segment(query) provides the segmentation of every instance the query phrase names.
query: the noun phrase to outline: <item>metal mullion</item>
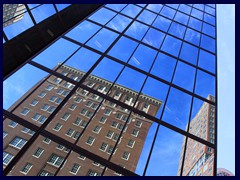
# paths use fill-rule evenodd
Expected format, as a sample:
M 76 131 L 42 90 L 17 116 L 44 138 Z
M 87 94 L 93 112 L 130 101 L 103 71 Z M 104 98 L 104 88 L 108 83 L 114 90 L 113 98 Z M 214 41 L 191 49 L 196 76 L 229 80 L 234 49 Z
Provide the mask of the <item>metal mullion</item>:
M 37 24 L 32 13 L 31 12 L 31 11 L 27 4 L 24 4 L 31 19 L 35 27 Z M 38 28 L 37 27 L 37 29 L 38 29 Z
M 128 119 L 130 118 L 132 112 L 131 111 L 128 115 L 126 122 L 125 122 L 123 127 L 115 144 L 113 148 L 112 152 L 111 152 L 109 157 L 108 160 L 110 163 L 111 157 L 112 157 L 122 135 L 127 123 L 128 123 Z M 144 9 L 143 7 L 140 11 L 136 16 L 136 17 L 132 19 L 132 20 L 129 24 L 123 31 L 121 34 L 121 38 L 123 35 L 127 30 L 135 21 L 139 15 L 143 12 L 146 5 L 145 5 Z M 139 46 L 140 44 L 139 42 L 138 44 L 130 56 L 128 60 L 124 65 L 124 67 L 118 76 L 115 80 L 115 83 L 111 86 L 113 87 L 123 71 L 125 69 L 126 65 L 130 60 L 133 55 Z M 106 166 L 105 166 L 101 174 L 103 177 L 103 173 L 104 174 L 106 170 Z M 142 38 L 143 40 L 144 36 L 145 36 L 150 28 L 148 28 L 148 30 L 147 30 Z M 134 107 L 137 101 L 136 100 L 133 106 Z M 109 89 L 109 93 L 110 91 L 112 89 Z M 140 92 L 138 95 L 140 96 Z M 117 104 L 119 105 L 118 102 Z
M 217 114 L 218 110 L 218 72 L 217 67 L 218 67 L 217 63 L 218 65 L 217 48 L 217 7 L 216 7 L 217 5 L 215 4 L 215 26 L 216 24 L 215 33 L 216 38 L 215 45 L 216 52 L 215 61 L 215 71 L 216 75 L 215 86 L 215 115 L 214 113 L 215 117 L 215 121 L 214 124 L 215 128 L 214 131 L 215 129 L 214 142 L 215 146 L 214 151 L 214 166 L 213 175 L 216 176 L 217 176 L 217 140 L 218 134 L 217 136 L 218 130 L 217 132 L 218 126 L 217 127 L 218 123 L 218 112 Z
M 78 87 L 80 87 L 103 98 L 116 104 L 120 106 L 130 110 L 137 114 L 141 115 L 150 120 L 162 125 L 166 127 L 183 135 L 191 137 L 191 138 L 200 142 L 204 144 L 205 144 L 210 147 L 214 147 L 214 145 L 196 136 L 191 134 L 187 134 L 187 132 L 168 123 L 163 121 L 160 122 L 157 118 L 147 114 L 124 103 L 108 96 L 97 91 L 85 85 L 81 85 Z
M 138 176 L 138 175 L 128 170 L 123 168 L 120 166 L 113 163 L 107 161 L 103 158 L 91 152 L 73 144 L 66 140 L 46 130 L 44 130 L 39 134 L 50 139 L 57 143 L 59 143 L 70 149 L 79 154 L 83 154 L 84 155 L 88 158 L 99 162 L 107 166 L 111 169 L 115 170 L 118 172 L 128 176 Z M 36 131 L 40 128 L 24 119 L 20 118 L 20 117 L 9 112 L 5 110 L 2 113 L 10 119 L 15 119 L 17 123 L 30 129 Z M 24 145 L 23 148 L 25 147 Z
M 183 150 L 182 148 L 183 152 L 182 160 L 181 165 L 182 163 L 181 167 L 180 176 L 182 176 L 184 166 L 185 158 L 186 151 L 188 139 L 188 137 L 186 137 L 185 140 L 184 148 Z M 187 126 L 187 130 L 186 132 L 190 134 L 189 131 L 190 124 L 191 120 L 192 110 L 193 106 L 194 96 L 191 96 L 191 101 L 190 110 L 188 122 Z M 195 94 L 196 79 L 197 77 L 197 69 L 196 67 L 195 74 L 193 88 L 193 93 Z M 198 63 L 199 59 L 200 49 L 198 49 L 197 61 L 196 66 L 197 67 L 198 67 Z M 190 19 L 189 17 L 187 25 L 189 24 Z M 190 14 L 191 14 L 193 7 L 191 7 L 191 9 Z M 203 25 L 202 23 L 201 30 L 202 30 Z M 199 45 L 201 43 L 201 39 L 200 37 L 200 41 Z M 186 31 L 185 33 L 184 37 L 186 35 Z
M 152 76 L 151 77 L 165 83 L 169 85 L 171 85 L 175 88 L 180 90 L 186 93 L 195 96 L 193 97 L 198 97 L 198 98 L 203 100 L 211 104 L 215 104 L 214 103 L 196 94 L 194 94 L 191 92 L 174 84 L 172 84 L 163 79 L 151 74 L 148 76 Z M 102 55 L 103 53 L 91 47 L 76 41 L 72 39 L 65 36 L 61 37 L 63 38 L 79 45 L 90 50 L 99 54 Z M 133 66 L 129 64 L 126 64 L 126 62 L 123 62 L 111 56 L 107 55 L 104 56 L 107 57 L 115 61 L 125 65 L 134 69 L 139 72 L 146 74 L 146 72 Z M 185 63 L 185 61 L 179 59 L 179 58 L 173 57 L 176 59 L 180 61 Z M 210 74 L 209 72 L 203 69 L 201 69 L 203 71 L 209 74 Z M 191 64 L 188 65 L 190 65 L 195 68 L 196 68 L 200 69 L 201 68 L 196 67 Z M 170 54 L 164 53 L 166 52 L 161 51 L 161 53 L 169 55 Z M 152 46 L 151 48 L 153 49 Z M 214 76 L 213 73 L 212 75 Z M 123 36 L 125 36 L 124 34 Z M 139 42 L 138 40 L 137 42 Z M 186 64 L 188 64 L 187 62 Z
M 3 31 L 3 37 L 5 41 L 5 43 L 9 41 L 4 31 L 4 28 Z
M 128 116 L 126 122 L 124 124 L 122 129 L 116 142 L 110 155 L 108 159 L 110 161 L 118 144 L 125 129 L 125 128 L 127 125 L 129 118 L 131 117 L 132 111 L 128 114 Z M 138 91 L 136 99 L 132 107 L 134 108 L 135 107 L 140 96 L 143 88 L 144 88 L 144 86 L 148 78 L 148 77 L 147 75 L 141 87 L 139 93 Z M 139 14 L 133 19 L 133 22 L 135 22 L 134 19 L 135 19 L 146 9 L 147 5 L 144 6 L 146 7 L 143 7 Z M 131 58 L 139 46 L 141 44 L 138 44 L 138 45 L 135 49 L 134 51 L 129 58 L 127 62 L 129 62 Z M 141 40 L 143 39 L 148 32 L 150 28 L 148 25 L 148 29 L 144 35 Z M 101 175 L 103 175 L 105 173 L 106 169 L 105 167 Z M 149 70 L 148 75 L 154 63 L 154 62 L 153 62 L 150 69 Z M 158 52 L 157 54 L 156 52 L 156 55 L 154 59 L 154 61 L 157 57 Z M 156 16 L 153 22 L 152 23 L 154 22 L 157 17 L 158 16 Z M 118 79 L 117 77 L 116 81 Z M 125 65 L 124 68 L 126 67 Z M 119 75 L 120 77 L 120 74 Z
M 90 123 L 93 119 L 95 115 L 98 111 L 102 105 L 105 99 L 103 98 L 99 104 L 97 108 L 94 112 L 90 119 L 89 120 L 84 128 L 80 133 L 79 137 L 75 140 L 74 144 L 76 145 L 77 144 L 79 140 L 82 136 L 85 131 Z M 106 94 L 108 94 L 111 90 L 111 89 L 114 85 L 120 75 L 125 68 L 125 66 L 124 66 L 113 83 L 112 84 L 111 86 Z M 64 163 L 64 161 L 61 166 L 60 166 L 55 174 L 56 176 L 57 174 L 60 170 Z M 69 156 L 72 150 L 70 150 L 71 151 L 67 154 L 67 158 Z
M 144 170 L 143 171 L 143 176 L 147 175 L 146 174 L 147 168 L 148 170 L 148 165 L 150 161 L 151 156 L 153 151 L 158 133 L 160 125 L 160 123 L 158 123 L 157 128 L 154 135 L 153 141 L 151 145 L 150 151 L 149 151 L 147 160 L 145 166 Z M 161 120 L 164 113 L 165 108 L 166 104 L 166 103 L 168 100 L 169 95 L 171 87 L 170 85 L 169 85 L 165 101 L 161 115 L 159 119 L 160 119 L 160 121 L 158 120 L 160 122 L 164 122 Z M 172 85 L 172 81 L 173 81 L 176 69 L 177 68 L 178 60 L 177 61 L 175 65 L 171 81 L 170 82 Z M 172 20 L 169 26 L 163 41 L 164 42 L 167 36 L 169 30 L 173 22 Z M 177 11 L 176 11 L 174 16 L 173 19 L 176 15 Z M 161 12 L 164 6 L 164 4 L 160 12 L 159 13 Z M 179 53 L 180 55 L 180 50 Z M 183 45 L 183 42 L 182 43 Z
M 62 19 L 56 6 L 56 4 L 52 4 L 55 10 L 58 17 L 58 18 L 63 26 L 63 27 L 67 27 L 66 26 Z

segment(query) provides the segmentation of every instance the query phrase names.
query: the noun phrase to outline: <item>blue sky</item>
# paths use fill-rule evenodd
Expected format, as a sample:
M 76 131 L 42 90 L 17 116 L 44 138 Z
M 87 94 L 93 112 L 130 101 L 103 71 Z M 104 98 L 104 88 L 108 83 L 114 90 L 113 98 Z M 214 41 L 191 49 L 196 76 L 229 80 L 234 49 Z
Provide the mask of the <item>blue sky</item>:
M 235 65 L 234 58 L 235 51 L 234 42 L 235 38 L 234 29 L 235 10 L 233 5 L 219 5 L 218 18 L 218 95 L 219 99 L 218 116 L 218 158 L 218 167 L 223 167 L 235 173 L 235 131 L 234 116 L 235 112 L 234 105 L 234 69 Z M 176 175 L 178 166 L 178 161 L 180 153 L 183 137 L 177 133 L 163 127 L 160 127 L 150 163 L 146 175 Z M 3 107 L 7 109 L 28 90 L 41 79 L 47 75 L 47 73 L 30 65 L 26 65 L 3 83 L 4 89 L 4 96 Z M 173 88 L 172 87 L 163 117 L 165 121 L 185 130 L 188 118 L 191 98 L 187 94 Z M 49 68 L 53 68 L 57 63 L 62 62 L 76 50 L 80 47 L 63 39 L 61 39 L 48 48 L 33 60 Z M 87 71 L 91 66 L 100 56 L 82 47 L 75 55 L 68 60 L 65 64 L 84 71 Z M 150 71 L 150 66 L 157 52 L 141 44 L 128 63 L 145 71 Z M 176 60 L 163 54 L 159 53 L 156 61 L 151 71 L 155 75 L 168 81 L 172 78 L 173 67 L 175 66 Z M 176 75 L 173 80 L 173 83 L 193 92 L 193 76 L 195 72 L 192 67 L 183 63 L 179 63 L 177 67 Z M 123 66 L 105 57 L 97 68 L 92 72 L 96 75 L 114 81 Z M 126 67 L 117 81 L 117 83 L 133 89 L 139 91 L 144 80 L 145 76 Z M 125 62 L 129 58 L 131 53 L 136 46 L 136 42 L 122 37 L 119 42 L 110 51 L 109 55 L 116 57 Z M 83 43 L 100 28 L 98 26 L 88 22 L 83 22 L 73 30 L 66 35 L 75 39 Z M 165 104 L 166 93 L 169 85 L 157 82 L 151 78 L 148 78 L 142 92 L 149 95 L 162 100 Z M 118 35 L 112 32 L 109 36 L 109 30 L 103 29 L 101 32 L 86 44 L 102 52 L 106 50 L 109 45 Z M 209 93 L 214 95 L 214 91 L 209 82 L 213 82 L 210 77 L 201 72 L 198 72 L 196 90 L 199 95 L 206 98 Z M 138 166 L 136 172 L 141 174 L 143 170 L 156 127 L 155 123 L 151 128 Z M 118 16 L 111 22 L 107 26 L 120 32 L 131 22 L 130 17 L 123 20 Z M 153 37 L 156 32 L 151 30 L 143 39 L 144 42 L 154 47 L 159 48 L 162 42 L 162 38 L 157 39 Z M 142 38 L 141 33 L 136 34 L 136 30 L 142 32 L 146 31 L 145 25 L 135 22 L 125 34 L 136 35 L 134 38 L 138 39 Z M 24 23 L 29 26 L 27 17 L 22 21 L 6 28 L 7 35 L 17 34 L 16 29 Z M 179 45 L 171 42 L 176 39 L 169 37 L 162 49 L 167 52 L 177 54 L 176 52 L 172 52 L 169 46 L 175 47 Z M 105 10 L 100 23 L 106 25 L 107 17 L 113 17 L 114 13 Z M 44 6 L 42 13 L 35 13 L 39 22 L 42 17 L 47 17 L 48 12 L 48 8 Z M 184 60 L 194 64 L 195 60 L 182 53 L 180 57 Z M 126 10 L 125 13 L 131 16 L 136 16 L 134 12 L 138 12 L 138 8 L 133 11 Z M 201 102 L 197 101 L 194 105 L 197 109 L 201 107 Z M 155 169 L 156 163 L 161 171 L 152 171 L 149 169 Z M 159 118 L 162 111 L 162 107 L 155 117 Z M 143 56 L 149 56 L 149 61 L 145 62 Z M 84 32 L 85 36 L 79 36 L 77 35 Z M 202 63 L 201 67 L 205 68 L 207 66 Z M 144 17 L 138 17 L 143 21 L 145 21 Z M 188 48 L 195 48 L 189 44 L 188 44 Z M 162 62 L 167 69 L 161 67 Z M 157 162 L 164 162 L 161 166 Z M 158 37 L 162 37 L 159 32 Z M 190 50 L 194 54 L 194 49 Z M 108 71 L 103 71 L 108 67 Z M 119 25 L 115 22 L 121 22 Z M 152 17 L 151 13 L 148 17 Z M 95 19 L 94 15 L 91 19 Z M 111 72 L 111 75 L 107 72 Z

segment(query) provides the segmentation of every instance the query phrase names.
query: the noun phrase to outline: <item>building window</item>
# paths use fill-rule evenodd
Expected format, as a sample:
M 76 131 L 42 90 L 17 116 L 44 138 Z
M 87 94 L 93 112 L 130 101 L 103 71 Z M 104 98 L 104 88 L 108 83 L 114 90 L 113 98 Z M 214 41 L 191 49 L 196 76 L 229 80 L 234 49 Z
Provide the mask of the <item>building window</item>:
M 128 160 L 130 155 L 130 153 L 128 152 L 124 152 L 122 156 L 123 159 Z
M 74 131 L 73 129 L 68 129 L 68 132 L 67 130 L 66 135 L 71 137 L 73 135 Z
M 98 106 L 98 104 L 94 103 L 93 104 L 91 107 L 92 109 L 96 110 Z
M 105 124 L 105 123 L 107 119 L 106 117 L 101 117 L 101 119 L 99 121 L 100 123 Z
M 57 94 L 61 95 L 64 91 L 63 89 L 58 89 L 57 92 Z
M 50 91 L 55 87 L 52 85 L 48 85 L 45 89 L 49 91 Z
M 99 91 L 104 90 L 104 86 L 100 85 L 98 86 L 98 90 L 101 90 Z
M 44 104 L 41 109 L 44 111 L 46 111 L 50 106 L 48 104 Z
M 105 115 L 109 116 L 111 114 L 111 110 L 107 109 L 106 109 L 104 113 Z
M 114 132 L 109 130 L 106 136 L 107 138 L 111 139 L 114 133 Z
M 79 103 L 83 100 L 79 97 L 77 97 L 75 100 L 75 102 Z
M 49 100 L 49 101 L 54 102 L 57 98 L 57 96 L 52 96 Z
M 133 128 L 132 135 L 136 137 L 137 137 L 139 132 L 138 130 L 134 129 Z
M 69 118 L 71 114 L 67 112 L 62 116 L 61 120 L 62 119 L 65 121 Z
M 76 174 L 77 174 L 78 170 L 79 172 L 80 166 L 81 165 L 74 163 L 70 171 L 71 173 Z
M 99 149 L 105 152 L 107 148 L 108 144 L 104 142 L 103 142 Z
M 72 111 L 76 109 L 77 105 L 75 104 L 70 104 L 72 105 L 68 108 L 71 110 L 72 110 Z
M 91 100 L 90 102 L 89 100 L 86 104 L 87 107 L 90 107 L 92 104 Z
M 3 151 L 3 163 L 4 165 L 8 165 L 8 164 L 12 159 L 14 156 L 11 154 L 7 152 Z
M 36 121 L 42 116 L 38 113 L 37 113 L 31 118 L 35 121 Z
M 86 157 L 80 154 L 79 157 L 80 159 L 85 160 L 86 158 Z
M 52 154 L 49 159 L 48 162 L 49 163 L 57 167 L 59 167 L 62 163 L 64 159 L 64 158 L 55 154 Z
M 8 133 L 3 131 L 3 138 L 5 138 L 8 134 Z
M 46 116 L 41 116 L 38 121 L 39 123 L 43 124 L 47 118 Z
M 113 146 L 109 146 L 109 147 L 107 151 L 108 154 L 111 154 L 113 150 Z
M 64 146 L 60 144 L 58 144 L 56 148 L 60 150 L 63 150 L 64 148 Z
M 116 121 L 113 121 L 112 123 L 112 127 L 116 128 L 118 124 Z
M 119 134 L 117 133 L 115 133 L 113 137 L 113 140 L 116 141 L 117 141 L 118 137 L 119 139 Z M 120 142 L 120 141 L 119 140 L 119 142 Z
M 21 113 L 21 114 L 25 116 L 26 115 L 28 114 L 30 110 L 26 108 L 25 107 Z
M 25 173 L 23 174 L 27 174 L 29 172 L 33 165 L 29 163 L 27 163 L 20 172 Z
M 48 110 L 47 112 L 52 113 L 56 108 L 53 106 L 51 106 Z
M 59 123 L 57 123 L 53 129 L 53 130 L 58 131 L 61 129 L 62 125 Z
M 32 136 L 33 135 L 36 133 L 32 130 L 30 130 L 28 134 Z
M 78 131 L 74 134 L 73 139 L 77 139 L 80 135 L 80 131 L 79 133 Z
M 80 127 L 81 127 L 85 128 L 87 124 L 87 121 L 83 120 L 80 125 Z
M 61 73 L 61 74 L 65 76 L 69 73 L 68 72 L 63 70 Z
M 96 125 L 93 130 L 93 132 L 94 132 L 98 134 L 100 132 L 101 128 L 100 126 Z
M 62 101 L 61 97 L 60 99 L 59 97 L 55 102 L 56 104 L 60 104 Z
M 87 86 L 92 87 L 93 87 L 94 83 L 92 82 L 88 82 Z
M 26 133 L 28 133 L 30 129 L 29 129 L 25 127 L 21 130 L 21 132 Z
M 126 122 L 127 120 L 128 119 L 126 115 L 123 115 L 122 120 L 122 121 Z
M 86 115 L 86 117 L 91 118 L 93 114 L 93 112 L 89 111 L 88 111 Z
M 45 150 L 41 148 L 37 148 L 37 149 L 33 155 L 34 156 L 38 158 L 41 156 L 44 151 Z
M 80 114 L 85 115 L 87 111 L 86 109 L 82 109 L 80 113 Z
M 38 96 L 38 97 L 43 98 L 47 93 L 44 91 L 42 91 Z
M 24 146 L 27 141 L 27 140 L 20 138 L 17 136 L 10 142 L 10 145 L 19 149 L 20 149 Z
M 77 117 L 73 124 L 77 126 L 79 126 L 81 122 L 81 118 Z
M 89 136 L 88 140 L 86 142 L 87 144 L 92 145 L 95 140 L 95 138 L 91 136 Z
M 121 120 L 122 116 L 122 114 L 118 113 L 116 114 L 116 118 Z
M 100 176 L 100 173 L 97 172 L 92 170 L 89 170 L 87 174 L 87 176 Z
M 69 91 L 64 91 L 62 95 L 62 96 L 66 97 L 69 93 Z
M 50 144 L 51 140 L 48 138 L 44 138 L 43 142 L 47 144 Z
M 149 106 L 149 104 L 148 103 L 144 103 L 144 108 L 148 108 Z
M 19 124 L 13 121 L 10 121 L 9 126 L 13 128 L 14 128 Z
M 47 171 L 43 170 L 37 175 L 40 176 L 53 176 L 53 174 Z
M 35 99 L 30 103 L 31 106 L 35 106 L 39 101 Z
M 130 139 L 127 145 L 128 146 L 132 148 L 133 148 L 133 147 L 135 143 L 135 141 L 131 139 Z
M 122 130 L 123 128 L 123 124 L 119 124 L 118 127 L 119 130 Z
M 86 96 L 88 92 L 89 91 L 83 90 L 81 91 L 81 95 Z
M 142 122 L 140 121 L 136 121 L 136 124 L 135 125 L 140 128 L 142 126 Z
M 60 83 L 62 79 L 60 78 L 55 78 L 53 82 L 57 84 L 59 84 Z
M 120 92 L 116 91 L 115 92 L 115 96 L 120 96 Z

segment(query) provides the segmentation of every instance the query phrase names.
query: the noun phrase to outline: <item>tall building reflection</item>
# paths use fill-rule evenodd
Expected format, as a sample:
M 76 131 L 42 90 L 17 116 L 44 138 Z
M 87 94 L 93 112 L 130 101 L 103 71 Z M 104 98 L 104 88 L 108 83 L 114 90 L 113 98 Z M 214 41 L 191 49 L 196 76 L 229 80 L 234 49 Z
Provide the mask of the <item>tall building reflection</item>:
M 188 138 L 186 149 L 185 156 L 183 171 L 182 175 L 185 176 L 213 176 L 214 169 L 213 168 L 214 162 L 213 164 L 214 158 L 214 150 L 211 148 L 196 141 L 192 139 Z M 214 126 L 215 116 L 215 106 L 211 105 L 206 102 L 204 102 L 197 113 L 193 119 L 191 119 L 189 129 L 189 133 L 190 133 L 208 141 L 214 144 L 215 130 Z M 184 147 L 186 142 L 186 138 L 184 138 L 182 146 L 182 153 L 179 163 L 178 175 L 180 175 L 181 170 Z M 211 96 L 213 95 L 208 95 L 207 99 L 213 102 L 215 101 L 215 97 Z
M 58 136 L 78 145 L 83 148 L 90 151 L 95 154 L 107 159 L 112 152 L 115 144 L 123 128 L 123 134 L 113 154 L 112 161 L 117 164 L 134 172 L 138 162 L 147 134 L 152 122 L 144 117 L 132 113 L 129 118 L 129 110 L 121 107 L 109 101 L 105 100 L 99 109 L 97 109 L 102 98 L 83 89 L 78 89 L 46 128 L 50 132 L 57 132 Z M 21 163 L 16 165 L 9 175 L 55 175 L 56 171 L 64 162 L 64 158 L 68 153 L 67 165 L 63 165 L 61 170 L 58 175 L 100 175 L 104 167 L 100 164 L 80 156 L 76 157 L 76 153 L 71 153 L 70 150 L 59 144 L 54 144 L 42 137 L 36 142 L 37 146 L 31 146 L 25 156 Z M 74 85 L 54 76 L 51 76 L 44 79 L 33 87 L 33 90 L 39 83 L 43 82 L 23 103 L 13 111 L 21 117 L 38 126 L 42 124 L 74 86 Z M 34 132 L 24 127 L 18 127 L 18 124 L 9 119 L 4 121 L 4 131 L 7 135 L 4 139 L 4 157 L 3 169 L 7 164 L 13 158 L 24 145 Z M 136 100 L 137 92 L 117 84 L 116 83 L 111 90 L 109 95 L 120 101 L 132 106 Z M 161 101 L 142 94 L 137 101 L 135 108 L 143 111 L 153 116 L 155 116 L 162 103 Z M 113 82 L 91 75 L 87 79 L 84 84 L 104 94 L 108 91 Z M 76 69 L 63 65 L 56 71 L 78 82 L 85 73 Z M 121 175 L 111 170 L 107 169 L 104 175 Z M 20 101 L 20 98 L 10 109 L 14 108 Z M 30 93 L 31 90 L 24 95 L 25 96 Z M 127 126 L 123 126 L 127 120 Z M 64 170 L 71 167 L 71 170 Z M 86 130 L 82 135 L 83 129 Z M 93 113 L 97 110 L 96 114 Z
M 8 26 L 18 21 L 22 20 L 22 19 L 24 15 L 23 11 L 24 13 L 25 8 L 24 4 L 3 4 L 3 27 L 4 27 Z

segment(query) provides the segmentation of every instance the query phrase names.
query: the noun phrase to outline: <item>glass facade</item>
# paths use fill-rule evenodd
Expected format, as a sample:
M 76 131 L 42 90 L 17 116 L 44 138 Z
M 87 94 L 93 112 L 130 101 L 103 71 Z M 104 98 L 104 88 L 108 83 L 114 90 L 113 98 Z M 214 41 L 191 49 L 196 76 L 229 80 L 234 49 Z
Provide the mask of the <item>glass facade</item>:
M 3 140 L 4 144 L 3 169 L 4 175 L 55 176 L 101 176 L 125 176 L 129 175 L 150 176 L 211 176 L 216 175 L 217 109 L 217 80 L 216 25 L 216 5 L 212 4 L 106 4 L 97 10 L 60 37 L 51 45 L 34 57 L 4 81 L 3 86 L 3 103 L 4 125 Z M 46 16 L 36 17 L 36 23 L 43 21 L 54 13 L 53 5 L 31 5 L 26 9 L 32 8 L 31 12 L 34 17 L 39 13 L 38 8 L 42 7 Z M 54 5 L 61 9 L 65 7 Z

